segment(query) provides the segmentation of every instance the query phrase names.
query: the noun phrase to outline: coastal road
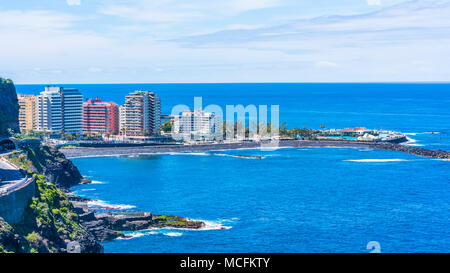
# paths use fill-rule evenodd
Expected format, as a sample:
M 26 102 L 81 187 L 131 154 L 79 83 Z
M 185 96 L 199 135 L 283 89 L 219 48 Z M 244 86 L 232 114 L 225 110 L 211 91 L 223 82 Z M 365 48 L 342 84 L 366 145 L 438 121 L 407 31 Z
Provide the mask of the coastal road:
M 20 171 L 6 160 L 4 158 L 0 157 L 0 195 L 7 193 L 12 190 L 20 186 L 27 181 Z

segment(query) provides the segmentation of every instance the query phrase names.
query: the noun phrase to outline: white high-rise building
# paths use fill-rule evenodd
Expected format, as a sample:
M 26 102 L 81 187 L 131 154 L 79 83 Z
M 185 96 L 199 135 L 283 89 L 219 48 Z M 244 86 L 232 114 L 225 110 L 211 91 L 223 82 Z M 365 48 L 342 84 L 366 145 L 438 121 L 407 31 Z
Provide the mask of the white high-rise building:
M 36 96 L 36 130 L 42 131 L 59 132 L 65 132 L 73 134 L 82 133 L 82 112 L 83 98 L 80 92 L 76 89 L 68 89 L 61 87 L 47 86 L 44 91 L 40 93 L 40 95 Z
M 155 133 L 159 135 L 161 122 L 161 106 L 160 100 L 155 93 L 148 91 L 136 91 L 131 93 L 125 97 L 125 102 L 120 111 L 122 127 L 124 130 L 126 136 L 142 136 L 151 135 Z
M 123 106 L 119 106 L 119 134 L 124 134 L 126 129 L 126 108 Z
M 202 110 L 196 110 L 194 111 L 185 111 L 180 115 L 172 116 L 173 132 L 173 137 L 178 139 L 182 138 L 185 140 L 195 139 L 196 140 L 216 140 L 216 134 L 219 133 L 217 126 L 220 126 L 219 121 L 217 116 L 212 113 L 206 112 Z

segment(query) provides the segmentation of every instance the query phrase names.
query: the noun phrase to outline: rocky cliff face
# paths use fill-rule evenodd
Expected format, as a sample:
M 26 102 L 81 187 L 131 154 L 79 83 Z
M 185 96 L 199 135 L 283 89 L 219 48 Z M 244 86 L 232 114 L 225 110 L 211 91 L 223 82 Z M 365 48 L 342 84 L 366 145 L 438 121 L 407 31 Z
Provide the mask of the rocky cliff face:
M 45 162 L 43 169 L 43 173 L 50 182 L 62 188 L 67 189 L 80 183 L 84 180 L 78 169 L 71 161 L 65 158 L 64 154 L 53 148 L 45 147 L 44 150 L 45 150 L 44 154 Z
M 66 190 L 82 182 L 83 178 L 78 169 L 70 160 L 66 159 L 64 155 L 55 148 L 46 146 L 44 146 L 37 148 L 24 148 L 22 153 L 14 153 L 10 156 L 10 160 L 17 165 L 22 164 L 27 165 L 22 167 L 23 168 L 29 169 L 37 173 L 42 173 L 48 180 L 48 181 L 57 186 Z
M 14 84 L 11 80 L 4 79 L 0 77 L 0 136 L 8 136 L 8 128 L 15 132 L 19 132 L 19 125 L 18 121 L 19 105 L 18 106 L 17 96 Z
M 103 252 L 103 247 L 90 232 L 85 229 L 79 222 L 78 216 L 74 211 L 74 207 L 68 199 L 67 195 L 46 180 L 44 176 L 35 174 L 37 189 L 37 194 L 26 208 L 23 221 L 14 225 L 10 225 L 0 218 L 0 252 L 14 252 L 19 253 L 23 252 L 40 253 L 63 253 L 72 251 L 71 246 L 76 246 L 75 252 L 88 253 L 96 253 Z
M 9 160 L 35 179 L 36 193 L 24 210 L 23 221 L 10 225 L 0 218 L 0 252 L 19 252 L 60 253 L 72 251 L 86 253 L 94 253 L 103 252 L 103 247 L 97 240 L 94 235 L 81 225 L 80 218 L 65 192 L 50 182 L 50 179 L 67 187 L 72 183 L 78 183 L 81 177 L 77 169 L 65 158 L 49 147 L 41 147 L 36 149 L 26 148 L 21 151 L 15 151 L 7 156 Z M 63 180 L 68 178 L 69 182 Z M 47 177 L 42 174 L 46 173 Z

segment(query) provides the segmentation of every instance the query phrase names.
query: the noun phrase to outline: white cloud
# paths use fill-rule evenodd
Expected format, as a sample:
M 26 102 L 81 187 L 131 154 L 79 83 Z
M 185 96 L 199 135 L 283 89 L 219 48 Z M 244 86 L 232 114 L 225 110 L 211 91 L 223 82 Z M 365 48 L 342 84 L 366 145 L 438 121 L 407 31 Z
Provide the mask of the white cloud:
M 320 68 L 333 68 L 339 66 L 336 63 L 327 61 L 319 61 L 315 63 L 315 67 Z
M 367 4 L 371 6 L 380 6 L 381 4 L 381 0 L 366 0 Z
M 96 67 L 90 67 L 88 71 L 92 73 L 98 73 L 104 71 L 100 68 Z
M 80 6 L 81 4 L 81 0 L 66 0 L 67 5 L 72 6 Z
M 279 0 L 218 0 L 212 1 L 196 0 L 192 0 L 187 3 L 183 1 L 169 0 L 133 0 L 125 5 L 120 5 L 115 2 L 110 2 L 100 9 L 100 13 L 107 15 L 120 17 L 135 21 L 160 22 L 175 22 L 194 21 L 207 18 L 217 18 L 217 16 L 233 16 L 243 12 L 274 7 L 280 5 Z
M 16 31 L 32 30 L 41 31 L 45 31 L 50 30 L 55 31 L 66 28 L 73 25 L 73 22 L 77 19 L 73 16 L 64 14 L 59 14 L 54 12 L 48 11 L 20 11 L 14 10 L 12 11 L 0 11 L 0 29 L 5 31 L 9 29 Z
M 348 16 L 329 16 L 293 21 L 283 25 L 273 26 L 264 18 L 258 21 L 223 21 L 223 25 L 210 25 L 210 29 L 223 29 L 217 32 L 165 41 L 160 33 L 155 33 L 157 28 L 162 33 L 172 31 L 173 23 L 156 24 L 152 22 L 167 22 L 193 20 L 214 17 L 219 21 L 221 17 L 270 6 L 277 2 L 248 1 L 240 9 L 223 0 L 205 3 L 205 7 L 199 8 L 179 1 L 167 0 L 142 1 L 145 6 L 113 6 L 112 0 L 106 3 L 105 9 L 115 16 L 122 16 L 125 20 L 103 16 L 98 16 L 108 24 L 90 28 L 90 17 L 82 15 L 75 16 L 59 12 L 43 11 L 0 11 L 0 37 L 8 37 L 4 43 L 0 43 L 0 71 L 20 82 L 164 82 L 315 81 L 339 81 L 450 80 L 450 72 L 447 67 L 450 62 L 450 3 L 440 4 L 432 1 L 408 3 L 379 10 L 371 13 Z M 177 24 L 178 31 L 191 31 L 193 25 Z M 195 28 L 196 31 L 204 33 L 204 29 Z M 113 1 L 119 5 L 125 1 Z M 172 10 L 170 3 L 175 5 Z

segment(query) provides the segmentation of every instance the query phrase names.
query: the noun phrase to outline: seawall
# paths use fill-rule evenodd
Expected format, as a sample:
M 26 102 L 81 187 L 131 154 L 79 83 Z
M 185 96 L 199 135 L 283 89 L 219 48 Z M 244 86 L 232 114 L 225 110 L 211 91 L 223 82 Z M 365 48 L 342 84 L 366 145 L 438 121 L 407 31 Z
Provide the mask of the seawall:
M 28 205 L 31 198 L 35 196 L 36 192 L 36 186 L 34 178 L 24 178 L 25 181 L 18 187 L 0 196 L 0 215 L 4 220 L 10 224 L 16 224 L 22 221 L 25 209 Z

